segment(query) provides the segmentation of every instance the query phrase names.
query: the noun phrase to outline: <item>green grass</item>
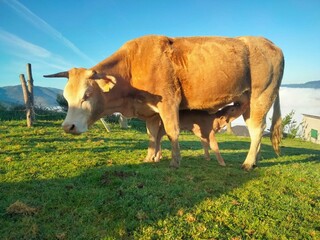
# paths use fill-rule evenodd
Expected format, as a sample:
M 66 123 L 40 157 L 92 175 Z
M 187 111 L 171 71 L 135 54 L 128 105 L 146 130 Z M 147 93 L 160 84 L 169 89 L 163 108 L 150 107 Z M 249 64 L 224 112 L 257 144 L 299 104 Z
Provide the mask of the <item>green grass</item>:
M 257 168 L 250 172 L 246 172 L 240 169 L 249 147 L 250 139 L 220 134 L 217 137 L 222 154 L 228 167 L 220 167 L 212 154 L 212 161 L 204 160 L 201 145 L 196 137 L 188 133 L 182 133 L 180 140 L 183 159 L 179 170 L 169 169 L 170 153 L 170 145 L 168 141 L 163 142 L 163 160 L 159 163 L 142 163 L 146 153 L 148 139 L 143 126 L 132 121 L 134 128 L 123 130 L 112 124 L 112 133 L 107 133 L 99 122 L 88 133 L 76 137 L 63 133 L 60 126 L 61 122 L 40 121 L 31 129 L 24 127 L 25 121 L 2 121 L 0 128 L 0 239 L 320 239 L 320 146 L 298 140 L 284 140 L 282 144 L 282 156 L 277 158 L 272 150 L 269 139 L 263 139 L 262 150 L 262 159 Z M 13 209 L 18 200 L 30 209 L 20 211 Z

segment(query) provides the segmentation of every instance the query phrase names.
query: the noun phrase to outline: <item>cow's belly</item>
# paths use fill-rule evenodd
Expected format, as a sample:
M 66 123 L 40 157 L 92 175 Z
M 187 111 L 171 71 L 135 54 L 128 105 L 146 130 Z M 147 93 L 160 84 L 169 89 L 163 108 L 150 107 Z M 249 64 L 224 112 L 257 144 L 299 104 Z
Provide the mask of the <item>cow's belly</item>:
M 228 104 L 236 101 L 246 92 L 250 91 L 250 81 L 246 78 L 240 78 L 233 81 L 218 81 L 218 79 L 213 79 L 217 81 L 207 81 L 203 80 L 195 83 L 186 85 L 182 90 L 182 99 L 180 107 L 182 109 L 186 109 L 213 110 L 218 109 Z
M 181 108 L 196 109 L 212 109 L 219 108 L 234 101 L 246 91 L 250 89 L 250 74 L 246 48 L 241 47 L 235 47 L 232 45 L 225 47 L 211 45 L 207 48 L 202 45 L 201 48 L 194 48 L 194 50 L 186 56 L 184 56 L 185 61 L 184 65 L 178 64 L 175 65 L 177 75 L 180 82 L 182 95 L 182 101 Z

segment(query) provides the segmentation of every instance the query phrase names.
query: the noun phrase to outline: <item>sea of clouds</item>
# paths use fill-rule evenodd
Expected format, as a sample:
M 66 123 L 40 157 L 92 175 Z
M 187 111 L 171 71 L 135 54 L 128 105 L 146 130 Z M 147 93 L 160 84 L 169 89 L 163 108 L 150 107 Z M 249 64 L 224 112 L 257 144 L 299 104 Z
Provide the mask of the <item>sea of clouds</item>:
M 293 110 L 295 110 L 294 119 L 298 124 L 302 122 L 303 116 L 302 114 L 304 114 L 320 116 L 320 89 L 298 88 L 294 88 L 280 87 L 280 101 L 282 117 L 283 117 L 289 113 Z M 271 123 L 271 119 L 273 112 L 273 106 L 269 112 L 267 116 L 267 126 L 266 130 L 270 129 Z M 237 118 L 232 124 L 232 126 L 241 125 L 246 125 L 242 117 Z

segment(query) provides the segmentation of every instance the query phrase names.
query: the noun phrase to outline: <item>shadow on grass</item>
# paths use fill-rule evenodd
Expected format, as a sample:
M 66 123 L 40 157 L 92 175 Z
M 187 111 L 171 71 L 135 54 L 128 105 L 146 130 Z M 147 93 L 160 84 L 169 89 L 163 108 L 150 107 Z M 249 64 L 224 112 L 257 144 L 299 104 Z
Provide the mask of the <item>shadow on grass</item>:
M 183 159 L 180 170 L 169 169 L 169 158 L 165 158 L 159 163 L 122 164 L 106 166 L 105 164 L 86 169 L 76 176 L 72 177 L 57 177 L 47 180 L 38 179 L 18 182 L 2 182 L 0 186 L 1 198 L 0 219 L 0 236 L 4 239 L 50 239 L 59 238 L 72 239 L 127 238 L 132 239 L 135 233 L 145 227 L 152 226 L 159 229 L 163 228 L 166 218 L 179 216 L 208 199 L 215 199 L 229 193 L 250 181 L 259 177 L 259 171 L 246 172 L 241 170 L 240 166 L 246 156 L 250 143 L 234 139 L 230 141 L 220 141 L 219 146 L 228 166 L 223 168 L 218 166 L 213 153 L 211 161 L 204 161 L 201 150 L 199 156 L 187 155 L 191 152 L 202 149 L 199 141 L 180 141 Z M 267 161 L 276 157 L 271 146 L 263 143 L 261 149 L 262 160 L 257 166 L 268 167 L 278 164 L 289 164 L 319 161 L 319 151 L 302 148 L 283 147 L 283 154 L 302 155 L 308 154 L 315 155 L 306 159 L 293 161 Z M 95 138 L 90 141 L 112 140 L 114 146 L 108 146 L 103 143 L 90 149 L 93 153 L 116 150 L 136 151 L 146 149 L 148 141 L 128 139 L 113 139 L 111 135 L 104 138 Z M 8 214 L 5 209 L 17 200 L 21 201 L 37 209 L 34 214 Z M 81 153 L 88 150 L 82 143 L 89 140 L 86 138 L 79 138 L 72 141 L 78 146 L 72 149 L 75 155 L 81 158 Z M 41 136 L 30 139 L 30 145 L 43 142 L 57 141 L 66 142 L 65 138 L 56 138 L 44 141 Z M 171 149 L 168 141 L 164 141 L 163 148 Z
M 258 162 L 258 166 L 266 160 L 276 158 L 274 159 L 279 159 L 286 156 L 293 156 L 314 155 L 314 157 L 310 157 L 310 160 L 302 160 L 301 162 L 315 161 L 320 163 L 320 159 L 316 156 L 320 156 L 320 150 L 304 148 L 295 147 L 281 146 L 281 152 L 279 158 L 275 153 L 272 146 L 267 144 L 262 143 L 260 152 L 261 154 L 261 158 Z M 228 163 L 236 162 L 239 163 L 239 168 L 245 159 L 249 150 L 250 142 L 246 141 L 238 141 L 234 139 L 230 141 L 226 140 L 218 142 L 221 154 L 224 159 L 229 161 L 225 162 Z M 185 154 L 183 153 L 187 150 L 197 150 L 202 149 L 200 142 L 196 141 L 180 141 L 180 146 L 183 158 L 187 157 L 187 153 Z M 260 165 L 263 166 L 269 166 L 279 164 L 286 164 L 283 160 L 279 161 L 275 161 Z M 164 149 L 171 149 L 169 141 L 165 141 L 162 145 Z M 216 161 L 214 153 L 211 149 L 210 154 L 212 160 Z M 289 164 L 293 164 L 298 161 L 291 160 L 289 161 L 285 161 Z M 203 154 L 198 156 L 203 158 Z
M 43 135 L 36 135 L 29 139 L 30 149 L 36 145 L 45 143 L 45 145 L 38 148 L 42 148 L 47 152 L 56 151 L 56 147 L 49 146 L 53 142 L 61 142 L 62 145 L 66 145 L 66 142 L 71 143 L 69 150 L 78 153 L 86 152 L 89 148 L 84 147 L 87 141 L 94 142 L 102 141 L 102 143 L 89 150 L 95 153 L 98 152 L 119 151 L 125 151 L 129 152 L 137 150 L 145 150 L 145 154 L 147 153 L 148 141 L 147 135 L 143 141 L 141 138 L 136 139 L 128 138 L 122 138 L 122 134 L 126 132 L 126 130 L 118 130 L 100 137 L 95 137 L 82 135 L 81 137 L 75 137 L 71 135 L 63 133 L 62 134 L 61 138 L 54 137 L 52 138 L 46 137 L 45 139 Z M 234 138 L 231 140 L 219 140 L 219 148 L 224 159 L 230 162 L 237 162 L 240 166 L 245 159 L 250 146 L 250 142 L 245 140 L 237 140 Z M 296 156 L 308 154 L 320 155 L 320 150 L 294 147 L 281 146 L 281 156 Z M 182 158 L 188 157 L 187 151 L 195 151 L 203 149 L 200 140 L 179 140 Z M 277 156 L 274 151 L 270 142 L 270 144 L 261 144 L 261 161 L 258 162 L 258 166 L 265 159 L 276 158 Z M 171 143 L 167 140 L 163 140 L 161 144 L 163 150 L 167 150 L 171 151 Z M 216 161 L 215 155 L 211 149 L 210 152 L 211 160 Z M 203 159 L 203 151 L 196 157 Z M 15 151 L 15 154 L 23 153 L 23 150 L 19 151 Z M 269 166 L 273 164 L 279 164 L 276 162 L 271 162 L 267 165 Z M 295 162 L 293 161 L 289 161 L 288 164 Z M 232 154 L 227 151 L 233 151 Z M 111 141 L 112 145 L 108 145 Z M 117 138 L 114 137 L 118 134 Z
M 169 216 L 176 216 L 179 212 L 188 210 L 206 199 L 214 199 L 239 187 L 251 179 L 258 176 L 257 172 L 247 173 L 239 169 L 234 169 L 230 167 L 222 168 L 212 161 L 208 162 L 204 160 L 186 157 L 182 167 L 177 170 L 168 168 L 169 162 L 165 160 L 159 163 L 152 163 L 130 164 L 115 166 L 104 166 L 85 170 L 80 175 L 70 178 L 64 178 L 45 180 L 35 180 L 23 182 L 7 183 L 1 183 L 1 205 L 6 207 L 19 200 L 37 209 L 36 214 L 30 215 L 14 215 L 6 213 L 6 208 L 0 209 L 0 224 L 7 227 L 0 229 L 0 237 L 5 238 L 19 239 L 24 238 L 54 238 L 64 233 L 69 239 L 95 239 L 104 237 L 125 238 L 132 238 L 135 231 L 145 226 L 158 224 Z M 33 227 L 34 231 L 29 230 Z

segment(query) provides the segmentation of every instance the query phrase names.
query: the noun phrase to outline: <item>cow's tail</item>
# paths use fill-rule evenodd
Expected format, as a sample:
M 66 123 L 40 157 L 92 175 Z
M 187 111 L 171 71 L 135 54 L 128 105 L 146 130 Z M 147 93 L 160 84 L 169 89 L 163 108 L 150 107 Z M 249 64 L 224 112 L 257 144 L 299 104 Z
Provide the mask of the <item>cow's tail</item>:
M 279 157 L 280 153 L 280 144 L 282 136 L 282 122 L 280 106 L 279 90 L 278 92 L 274 103 L 273 110 L 272 123 L 271 128 L 271 132 L 270 139 L 272 143 L 273 148 L 275 152 Z

